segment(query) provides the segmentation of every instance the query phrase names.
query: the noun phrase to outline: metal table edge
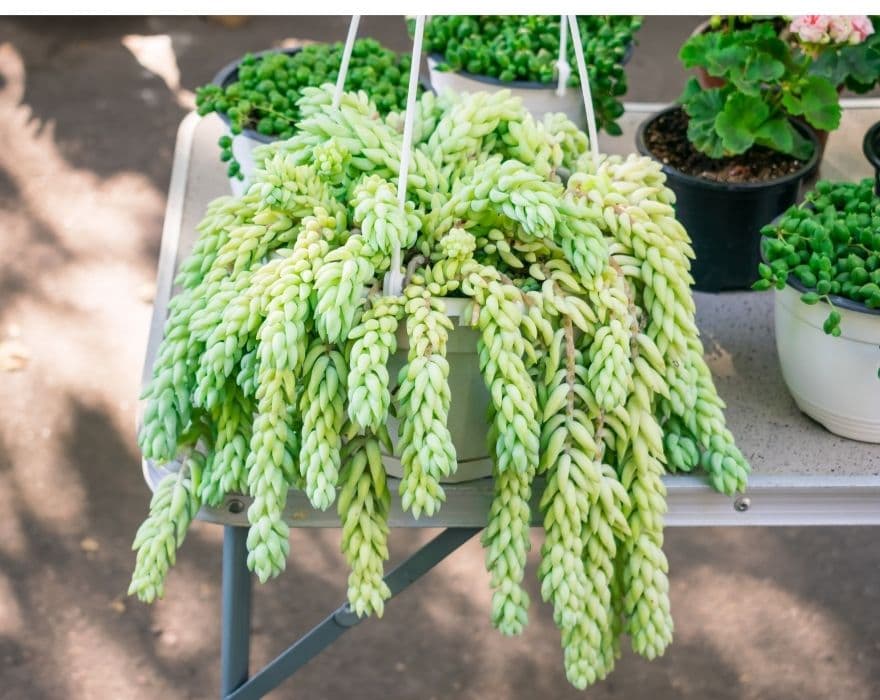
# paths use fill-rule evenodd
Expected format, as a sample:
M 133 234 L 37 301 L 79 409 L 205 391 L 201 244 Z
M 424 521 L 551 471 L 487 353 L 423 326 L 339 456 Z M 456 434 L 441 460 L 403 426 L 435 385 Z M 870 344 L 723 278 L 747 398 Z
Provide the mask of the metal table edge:
M 668 526 L 739 526 L 880 525 L 880 476 L 772 474 L 752 476 L 746 493 L 734 498 L 713 491 L 702 478 L 689 475 L 668 475 L 664 477 L 669 509 L 665 519 Z M 172 291 L 186 192 L 186 185 L 194 134 L 201 117 L 192 111 L 182 119 L 177 135 L 159 258 L 155 298 L 143 371 L 143 386 L 148 383 Z M 401 511 L 399 499 L 394 498 L 389 524 L 393 527 L 455 527 L 484 526 L 492 493 L 491 479 L 445 485 L 448 501 L 438 515 L 417 519 Z M 334 508 L 323 511 L 314 510 L 301 492 L 290 491 L 286 519 L 292 527 L 340 527 Z M 246 510 L 250 500 L 245 496 L 230 495 L 219 508 L 203 507 L 197 518 L 210 523 L 242 526 L 247 524 Z M 152 492 L 167 470 L 142 459 L 143 477 Z M 628 103 L 625 109 L 636 112 L 651 112 L 663 106 L 659 103 Z M 852 100 L 854 108 L 880 108 L 880 99 Z M 540 486 L 533 495 L 533 512 L 539 516 L 537 506 Z M 396 479 L 389 479 L 389 488 L 396 493 Z M 142 405 L 137 415 L 139 425 L 142 411 Z M 537 517 L 533 524 L 541 524 Z

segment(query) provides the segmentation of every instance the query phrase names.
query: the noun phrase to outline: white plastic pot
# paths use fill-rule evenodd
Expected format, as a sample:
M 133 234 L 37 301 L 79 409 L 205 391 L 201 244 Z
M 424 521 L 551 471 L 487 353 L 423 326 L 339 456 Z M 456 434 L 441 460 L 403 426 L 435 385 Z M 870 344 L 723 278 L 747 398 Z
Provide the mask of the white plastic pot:
M 455 473 L 443 479 L 443 483 L 454 483 L 488 477 L 492 474 L 492 462 L 487 445 L 487 410 L 489 403 L 489 396 L 480 371 L 477 344 L 480 335 L 478 331 L 466 325 L 460 325 L 460 321 L 467 308 L 469 299 L 449 298 L 444 300 L 448 315 L 456 326 L 449 334 L 446 354 L 450 370 L 448 379 L 451 392 L 451 402 L 448 419 L 448 426 L 456 452 L 458 464 Z M 400 324 L 397 335 L 398 350 L 389 360 L 389 372 L 392 382 L 396 384 L 399 371 L 406 363 L 409 346 L 404 322 Z M 388 474 L 399 478 L 404 476 L 399 457 L 383 454 L 383 460 Z M 398 423 L 393 417 L 389 417 L 388 426 L 395 453 L 398 453 Z
M 775 329 L 777 348 L 785 383 L 800 409 L 837 435 L 866 442 L 880 443 L 880 380 L 877 373 L 880 366 L 880 311 L 870 309 L 849 300 L 835 298 L 835 306 L 841 314 L 841 335 L 836 338 L 824 333 L 822 327 L 829 311 L 827 304 L 807 305 L 800 300 L 801 292 L 790 285 L 775 292 Z
M 245 192 L 250 183 L 256 168 L 253 152 L 255 148 L 275 139 L 268 139 L 261 141 L 251 135 L 250 130 L 237 135 L 233 135 L 229 132 L 232 137 L 232 149 L 233 155 L 240 165 L 244 179 L 229 178 L 231 190 L 234 196 L 239 197 Z
M 563 96 L 556 95 L 556 85 L 535 82 L 519 81 L 504 82 L 492 77 L 476 75 L 464 72 L 440 71 L 435 68 L 441 61 L 439 56 L 432 55 L 427 57 L 431 86 L 438 94 L 448 89 L 460 93 L 469 93 L 498 91 L 504 89 L 510 90 L 513 95 L 521 98 L 526 109 L 537 119 L 541 119 L 547 113 L 563 112 L 580 128 L 586 128 L 586 118 L 582 94 L 580 88 L 567 88 Z

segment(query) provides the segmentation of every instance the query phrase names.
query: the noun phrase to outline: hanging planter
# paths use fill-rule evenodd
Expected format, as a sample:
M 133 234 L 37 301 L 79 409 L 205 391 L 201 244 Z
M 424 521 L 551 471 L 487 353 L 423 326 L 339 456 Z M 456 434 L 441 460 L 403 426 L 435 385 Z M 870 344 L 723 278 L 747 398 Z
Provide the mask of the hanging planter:
M 444 58 L 436 53 L 427 57 L 430 81 L 432 89 L 439 94 L 448 89 L 458 93 L 474 93 L 487 91 L 508 90 L 515 96 L 521 99 L 524 107 L 537 119 L 543 118 L 545 114 L 560 112 L 581 128 L 585 128 L 586 120 L 584 104 L 579 90 L 567 88 L 562 96 L 557 93 L 557 85 L 531 81 L 503 81 L 497 78 L 483 75 L 477 75 L 462 71 L 439 70 L 437 66 L 443 66 Z
M 577 72 L 571 73 L 569 66 L 575 63 L 574 46 L 568 41 L 566 26 L 558 16 L 533 15 L 529 16 L 452 16 L 432 16 L 426 27 L 425 39 L 432 88 L 439 93 L 447 89 L 467 93 L 505 89 L 521 99 L 527 110 L 539 121 L 548 113 L 562 112 L 582 129 L 587 123 Z M 597 127 L 615 136 L 622 132 L 615 121 L 624 113 L 620 99 L 626 92 L 626 77 L 623 67 L 632 55 L 634 35 L 641 23 L 641 18 L 625 16 L 580 16 L 578 21 L 583 42 L 582 48 L 588 69 Z
M 441 300 L 454 327 L 449 332 L 446 353 L 449 363 L 448 381 L 451 399 L 447 425 L 455 452 L 457 465 L 454 471 L 440 479 L 440 483 L 457 483 L 491 476 L 493 461 L 489 453 L 486 423 L 489 413 L 490 397 L 481 373 L 478 350 L 480 333 L 469 325 L 470 304 L 467 299 L 454 297 Z M 399 456 L 399 422 L 395 416 L 388 416 L 388 428 L 393 450 L 383 450 L 383 461 L 389 474 L 397 478 L 404 478 L 404 469 Z M 407 365 L 410 346 L 405 324 L 401 322 L 397 332 L 397 350 L 389 359 L 388 370 L 392 382 L 396 383 L 399 372 Z
M 797 201 L 802 182 L 815 167 L 819 157 L 815 134 L 803 124 L 793 123 L 798 132 L 814 146 L 813 155 L 804 163 L 768 149 L 756 149 L 742 157 L 711 161 L 689 145 L 686 132 L 688 121 L 681 107 L 674 106 L 657 113 L 641 124 L 636 135 L 637 150 L 662 162 L 668 185 L 676 196 L 676 216 L 689 232 L 696 257 L 691 268 L 696 290 L 713 292 L 748 288 L 756 280 L 760 253 L 761 227 Z M 691 172 L 685 172 L 669 162 L 677 157 Z M 702 167 L 717 169 L 712 176 L 700 175 Z M 749 155 L 756 160 L 750 164 Z
M 784 380 L 798 407 L 838 436 L 869 442 L 880 442 L 880 230 L 880 198 L 873 194 L 870 179 L 857 184 L 820 182 L 802 207 L 793 207 L 766 229 L 762 248 L 765 260 L 760 267 L 761 280 L 754 285 L 758 289 L 775 288 L 775 330 L 777 347 Z
M 621 633 L 629 634 L 635 652 L 652 659 L 663 653 L 673 634 L 663 544 L 664 471 L 704 470 L 713 488 L 730 495 L 745 488 L 749 467 L 728 430 L 698 334 L 688 282 L 689 239 L 675 217 L 659 166 L 648 158 L 605 158 L 574 124 L 561 116 L 538 125 L 509 93 L 463 95 L 443 100 L 409 91 L 402 137 L 396 119 L 382 119 L 369 99 L 327 88 L 307 96 L 323 106 L 318 114 L 299 121 L 297 138 L 269 147 L 246 197 L 221 198 L 210 204 L 190 258 L 183 263 L 150 384 L 139 443 L 146 459 L 180 465 L 157 484 L 148 518 L 136 534 L 137 562 L 130 591 L 148 602 L 160 596 L 175 553 L 200 505 L 216 505 L 233 492 L 249 494 L 248 566 L 263 581 L 284 571 L 290 546 L 285 511 L 289 489 L 302 489 L 315 509 L 337 508 L 343 534 L 341 548 L 350 566 L 348 598 L 355 615 L 381 614 L 391 592 L 384 579 L 392 483 L 412 519 L 439 514 L 446 497 L 443 486 L 461 467 L 458 445 L 484 458 L 474 439 L 488 437 L 494 492 L 483 539 L 492 588 L 492 623 L 505 635 L 523 631 L 530 599 L 523 586 L 532 517 L 532 490 L 540 488 L 545 537 L 538 574 L 562 635 L 566 675 L 579 689 L 606 676 L 614 666 Z M 382 450 L 400 460 L 400 482 L 388 482 Z M 452 417 L 454 391 L 473 404 L 467 416 Z M 418 17 L 413 55 L 419 56 L 424 17 Z M 485 396 L 488 416 L 476 420 Z M 566 17 L 576 38 L 577 20 Z

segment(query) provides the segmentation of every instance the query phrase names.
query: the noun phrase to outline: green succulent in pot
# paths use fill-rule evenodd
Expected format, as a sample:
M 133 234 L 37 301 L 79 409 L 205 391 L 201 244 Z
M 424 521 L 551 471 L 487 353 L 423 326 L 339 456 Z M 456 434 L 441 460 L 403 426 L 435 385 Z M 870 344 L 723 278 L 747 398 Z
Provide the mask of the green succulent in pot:
M 256 140 L 265 141 L 290 138 L 301 116 L 298 103 L 305 89 L 336 81 L 342 58 L 343 44 L 336 42 L 310 44 L 298 49 L 269 51 L 256 54 L 250 53 L 221 70 L 212 82 L 198 88 L 196 92 L 197 109 L 200 115 L 215 113 L 228 123 L 230 133 L 220 138 L 221 160 L 228 163 L 229 177 L 242 177 L 241 167 L 232 153 L 233 137 L 249 132 Z M 411 58 L 410 54 L 398 54 L 370 38 L 355 40 L 346 79 L 346 90 L 366 92 L 381 115 L 402 109 L 405 104 Z
M 446 481 L 460 465 L 449 410 L 464 392 L 453 392 L 454 338 L 465 330 L 489 412 L 482 430 L 493 478 L 483 541 L 492 593 L 491 622 L 504 634 L 520 634 L 527 621 L 529 597 L 523 584 L 534 514 L 544 526 L 538 578 L 561 634 L 567 678 L 580 689 L 607 676 L 620 653 L 620 635 L 629 634 L 634 652 L 653 659 L 662 653 L 673 637 L 666 558 L 663 552 L 664 472 L 704 470 L 710 486 L 729 495 L 744 490 L 750 467 L 729 432 L 696 325 L 688 264 L 692 253 L 658 164 L 647 158 L 595 157 L 586 136 L 561 114 L 538 121 L 507 91 L 441 98 L 425 92 L 414 109 L 411 161 L 401 203 L 396 196 L 403 149 L 399 112 L 382 117 L 364 93 L 345 93 L 335 108 L 330 85 L 305 90 L 295 136 L 260 147 L 255 181 L 241 197 L 221 197 L 209 204 L 190 255 L 183 263 L 148 389 L 139 443 L 147 461 L 166 466 L 134 545 L 138 551 L 130 591 L 148 603 L 163 595 L 165 577 L 199 508 L 221 507 L 230 495 L 248 505 L 248 565 L 262 582 L 283 572 L 289 554 L 288 494 L 300 490 L 316 510 L 338 509 L 342 550 L 350 566 L 348 601 L 356 615 L 381 614 L 391 591 L 383 581 L 392 499 L 414 519 L 435 516 L 444 506 Z M 398 458 L 403 478 L 393 482 L 386 478 L 385 456 Z M 405 274 L 400 289 L 382 286 L 388 271 Z M 461 305 L 455 325 L 452 304 Z
M 765 260 L 760 266 L 760 278 L 753 287 L 759 290 L 774 289 L 774 323 L 776 344 L 784 381 L 799 408 L 838 436 L 880 444 L 880 393 L 876 388 L 880 358 L 880 198 L 874 193 L 872 180 L 865 179 L 858 183 L 819 182 L 804 204 L 789 209 L 772 224 L 764 228 L 763 252 Z
M 801 300 L 809 305 L 825 302 L 829 310 L 824 329 L 826 333 L 839 337 L 841 314 L 834 308 L 845 299 L 872 309 L 880 309 L 880 199 L 874 193 L 872 180 L 865 179 L 858 183 L 835 183 L 821 180 L 807 196 L 803 204 L 789 209 L 775 222 L 762 230 L 765 240 L 763 246 L 765 261 L 759 265 L 760 278 L 752 287 L 757 290 L 783 289 L 787 283 L 795 284 L 802 293 Z
M 460 72 L 495 80 L 507 87 L 529 83 L 531 87 L 556 87 L 560 34 L 560 15 L 446 15 L 432 17 L 425 26 L 425 50 L 439 59 L 434 69 L 440 72 Z M 617 120 L 624 112 L 620 99 L 627 91 L 627 83 L 624 65 L 636 32 L 641 26 L 641 17 L 618 15 L 580 15 L 578 21 L 593 98 L 597 127 L 612 135 L 622 134 Z M 578 71 L 572 71 L 566 84 L 570 87 L 579 87 Z M 568 63 L 575 65 L 573 42 L 568 43 Z

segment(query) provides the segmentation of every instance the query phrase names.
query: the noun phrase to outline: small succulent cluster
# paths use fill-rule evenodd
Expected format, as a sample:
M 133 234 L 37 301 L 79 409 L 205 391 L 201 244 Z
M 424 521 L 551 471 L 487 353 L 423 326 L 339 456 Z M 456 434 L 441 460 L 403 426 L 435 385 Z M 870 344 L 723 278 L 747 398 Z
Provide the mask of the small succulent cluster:
M 363 93 L 345 93 L 338 108 L 331 106 L 332 86 L 304 90 L 298 108 L 303 118 L 292 138 L 260 148 L 255 180 L 241 197 L 223 197 L 210 204 L 190 257 L 183 263 L 149 387 L 140 444 L 145 457 L 170 466 L 137 539 L 138 557 L 130 591 L 147 601 L 162 595 L 164 576 L 198 506 L 219 504 L 227 493 L 243 494 L 249 504 L 248 564 L 262 581 L 284 570 L 288 553 L 287 494 L 302 489 L 316 509 L 336 505 L 342 527 L 342 549 L 350 566 L 348 600 L 357 614 L 380 614 L 390 593 L 383 579 L 392 486 L 413 518 L 437 513 L 445 505 L 444 479 L 457 469 L 455 443 L 446 424 L 452 400 L 446 347 L 456 328 L 445 308 L 450 296 L 468 300 L 460 322 L 478 331 L 475 351 L 490 400 L 486 442 L 493 460 L 494 494 L 483 539 L 493 594 L 491 620 L 503 634 L 518 634 L 526 624 L 529 598 L 523 586 L 534 492 L 538 492 L 545 539 L 538 576 L 561 633 L 567 677 L 580 689 L 606 676 L 613 667 L 625 632 L 637 653 L 654 659 L 673 637 L 663 548 L 664 472 L 703 469 L 713 487 L 728 494 L 744 488 L 749 468 L 728 432 L 695 325 L 689 268 L 692 251 L 659 165 L 648 158 L 592 157 L 585 135 L 561 114 L 536 121 L 510 93 L 421 96 L 415 111 L 415 136 L 403 207 L 394 192 L 403 148 L 399 112 L 378 118 L 375 104 Z M 387 427 L 390 416 L 399 422 L 397 450 L 404 477 L 389 483 L 381 457 L 394 451 Z M 398 248 L 407 274 L 400 294 L 385 294 L 381 283 Z M 407 336 L 406 358 L 396 378 L 387 369 L 402 328 Z
M 552 84 L 556 78 L 556 67 L 560 46 L 560 16 L 528 15 L 485 15 L 481 16 L 443 15 L 433 17 L 426 23 L 425 36 L 426 51 L 442 56 L 438 70 L 465 71 L 472 74 L 493 77 L 505 82 L 522 81 Z M 598 127 L 613 135 L 622 133 L 616 121 L 624 112 L 619 98 L 626 93 L 627 85 L 623 62 L 642 20 L 638 17 L 619 15 L 580 15 L 578 19 Z M 580 85 L 577 71 L 573 71 L 568 80 L 570 86 Z M 575 65 L 574 47 L 570 41 L 568 48 L 568 62 Z
M 783 289 L 791 277 L 795 278 L 806 289 L 801 296 L 802 302 L 812 305 L 824 301 L 830 309 L 823 328 L 826 333 L 839 337 L 841 316 L 835 308 L 835 296 L 861 303 L 871 309 L 880 309 L 880 199 L 874 192 L 873 180 L 865 179 L 858 183 L 835 183 L 821 180 L 807 196 L 804 203 L 791 207 L 774 223 L 763 228 L 762 248 L 766 262 L 759 264 L 760 279 L 752 286 L 758 290 Z
M 308 44 L 292 53 L 280 51 L 260 55 L 246 54 L 238 65 L 236 79 L 223 87 L 212 83 L 196 89 L 197 113 L 204 115 L 215 112 L 228 118 L 231 132 L 237 135 L 247 128 L 266 136 L 286 139 L 293 135 L 296 123 L 300 117 L 297 104 L 305 89 L 337 80 L 344 45 L 337 43 Z M 411 60 L 410 54 L 398 54 L 384 47 L 374 39 L 364 38 L 354 42 L 346 80 L 346 88 L 353 91 L 366 91 L 381 114 L 402 109 L 405 104 Z M 231 137 L 225 136 L 220 139 L 221 160 L 228 163 L 229 177 L 241 177 L 240 165 L 233 158 Z

